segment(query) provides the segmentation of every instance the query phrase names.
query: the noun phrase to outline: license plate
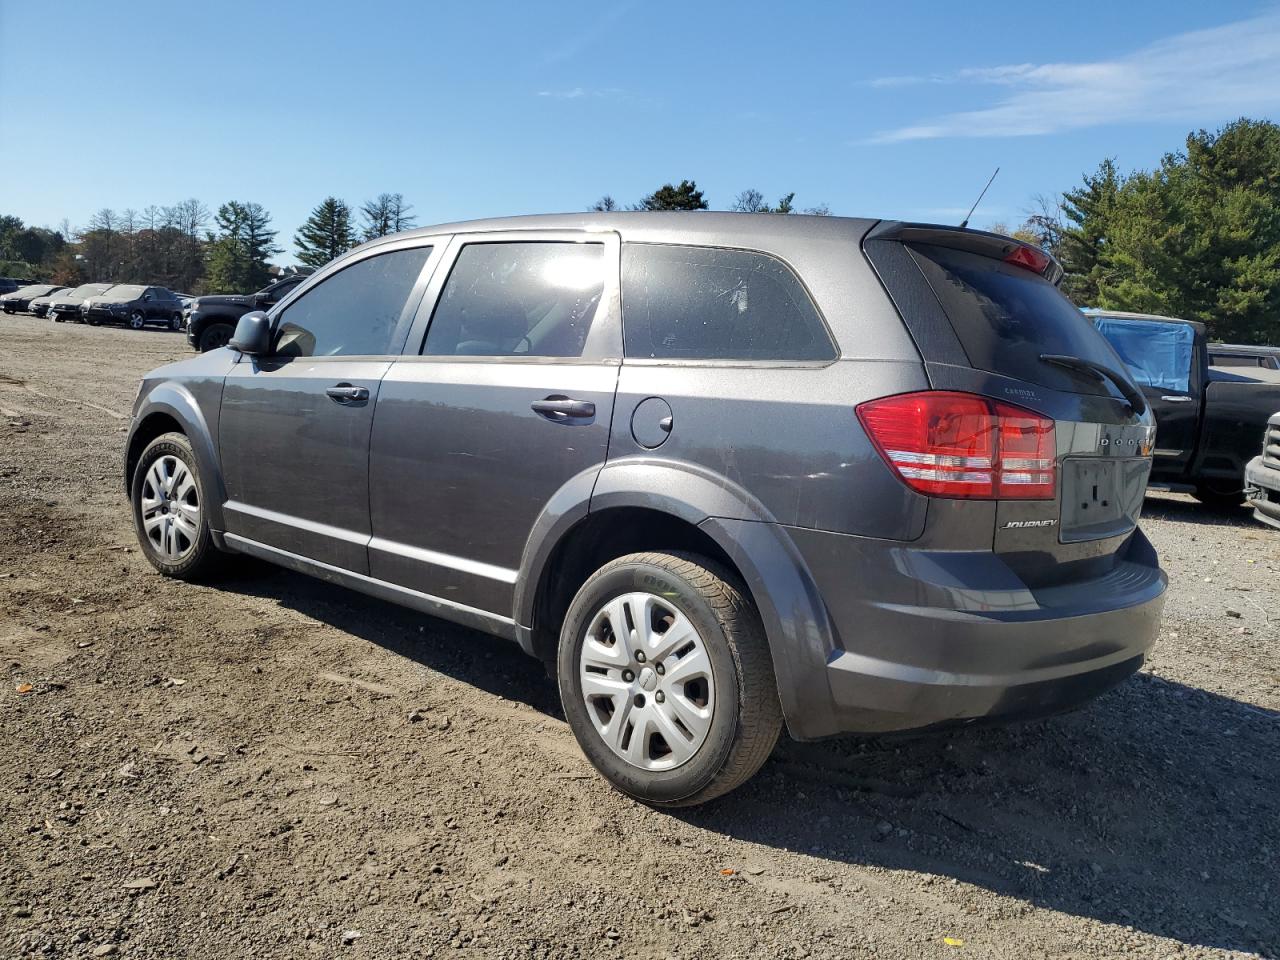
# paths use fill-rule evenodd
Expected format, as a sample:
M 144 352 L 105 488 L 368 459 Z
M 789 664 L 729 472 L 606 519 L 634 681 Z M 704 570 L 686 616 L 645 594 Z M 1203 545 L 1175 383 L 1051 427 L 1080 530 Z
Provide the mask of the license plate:
M 1121 535 L 1133 529 L 1139 517 L 1151 462 L 1145 458 L 1067 458 L 1062 466 L 1060 537 L 1063 543 Z

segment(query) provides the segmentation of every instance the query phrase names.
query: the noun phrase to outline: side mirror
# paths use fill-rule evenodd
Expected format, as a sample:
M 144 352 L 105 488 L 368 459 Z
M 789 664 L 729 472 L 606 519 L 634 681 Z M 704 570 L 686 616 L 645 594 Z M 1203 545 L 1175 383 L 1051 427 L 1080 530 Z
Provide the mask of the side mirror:
M 267 315 L 260 311 L 248 312 L 240 317 L 233 335 L 228 344 L 233 349 L 250 356 L 264 356 L 270 352 L 271 322 Z

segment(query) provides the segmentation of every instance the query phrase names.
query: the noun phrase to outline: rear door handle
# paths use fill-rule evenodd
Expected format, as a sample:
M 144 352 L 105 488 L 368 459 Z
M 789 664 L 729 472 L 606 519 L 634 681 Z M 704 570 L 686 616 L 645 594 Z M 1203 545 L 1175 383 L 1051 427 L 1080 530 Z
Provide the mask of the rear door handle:
M 354 386 L 349 383 L 340 383 L 326 389 L 326 394 L 338 404 L 349 404 L 367 401 L 369 397 L 369 390 L 361 386 Z
M 586 419 L 595 417 L 595 404 L 590 401 L 577 400 L 561 396 L 554 396 L 535 401 L 531 405 L 531 409 L 535 412 L 554 422 L 561 422 L 573 419 Z

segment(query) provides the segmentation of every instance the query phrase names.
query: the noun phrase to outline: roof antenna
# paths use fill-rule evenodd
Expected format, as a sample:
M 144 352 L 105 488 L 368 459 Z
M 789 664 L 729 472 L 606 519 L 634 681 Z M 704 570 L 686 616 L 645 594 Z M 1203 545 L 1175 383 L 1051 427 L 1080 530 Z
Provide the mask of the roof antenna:
M 959 229 L 965 229 L 967 226 L 971 217 L 1000 170 L 998 165 L 995 170 L 963 220 L 959 225 Z

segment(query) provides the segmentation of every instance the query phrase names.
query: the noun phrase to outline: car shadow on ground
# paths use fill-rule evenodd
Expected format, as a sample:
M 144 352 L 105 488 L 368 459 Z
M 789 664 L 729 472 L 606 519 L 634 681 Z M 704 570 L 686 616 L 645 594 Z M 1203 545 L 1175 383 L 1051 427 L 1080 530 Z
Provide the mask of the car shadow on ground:
M 1082 710 L 1035 723 L 967 729 L 897 740 L 844 738 L 810 745 L 784 740 L 762 772 L 744 787 L 713 804 L 672 814 L 701 829 L 826 861 L 900 869 L 968 883 L 1048 909 L 1124 926 L 1198 947 L 1280 953 L 1280 873 L 1274 868 L 1280 849 L 1280 714 L 1148 674 L 1140 674 Z M 223 582 L 223 589 L 262 596 L 496 696 L 522 701 L 551 716 L 561 717 L 555 687 L 538 664 L 505 641 L 266 565 Z
M 1162 491 L 1148 491 L 1144 500 L 1143 519 L 1173 520 L 1205 525 L 1232 526 L 1245 527 L 1265 531 L 1266 527 L 1254 518 L 1252 508 L 1243 504 L 1231 507 L 1217 507 L 1205 505 L 1188 496 L 1169 493 Z

